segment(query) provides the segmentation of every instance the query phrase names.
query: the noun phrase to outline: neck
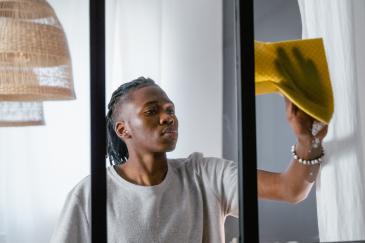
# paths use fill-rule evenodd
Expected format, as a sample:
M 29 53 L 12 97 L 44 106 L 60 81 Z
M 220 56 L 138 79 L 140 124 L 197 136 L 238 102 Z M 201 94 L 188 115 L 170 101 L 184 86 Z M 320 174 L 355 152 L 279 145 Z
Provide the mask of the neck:
M 134 184 L 146 186 L 151 186 L 159 184 L 163 181 L 166 175 L 168 169 L 167 162 L 166 153 L 162 153 L 154 154 L 156 153 L 144 154 L 139 154 L 131 152 L 128 159 L 124 164 L 119 165 L 117 170 L 120 176 L 126 180 Z

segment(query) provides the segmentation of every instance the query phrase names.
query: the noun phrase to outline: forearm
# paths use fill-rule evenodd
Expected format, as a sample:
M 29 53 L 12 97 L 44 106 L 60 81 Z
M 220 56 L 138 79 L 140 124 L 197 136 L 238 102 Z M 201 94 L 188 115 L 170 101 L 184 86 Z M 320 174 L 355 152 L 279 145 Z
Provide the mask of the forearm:
M 300 109 L 285 97 L 286 110 L 287 118 L 289 123 L 292 128 L 297 139 L 293 159 L 284 173 L 275 173 L 263 171 L 258 171 L 258 194 L 260 198 L 285 201 L 293 203 L 298 203 L 306 198 L 312 187 L 320 169 L 317 159 L 322 156 L 322 148 L 321 143 L 327 133 L 328 126 L 315 120 Z
M 264 171 L 258 171 L 258 196 L 263 199 L 278 200 L 293 203 L 297 203 L 305 199 L 311 189 L 318 174 L 320 167 L 319 165 L 304 165 L 293 159 L 290 163 L 286 171 L 282 173 L 276 173 Z M 320 147 L 315 149 L 309 146 L 299 143 L 296 147 L 296 152 L 300 158 L 307 159 L 311 159 L 318 158 L 321 154 L 322 151 Z
M 276 173 L 267 171 L 259 170 L 257 171 L 258 187 L 258 197 L 261 199 L 277 200 L 281 201 L 285 201 L 284 194 L 285 194 L 283 189 L 282 191 L 282 177 L 281 173 Z
M 306 198 L 310 191 L 318 174 L 320 166 L 318 165 L 312 165 L 308 166 L 300 164 L 297 161 L 293 160 L 289 166 L 286 172 L 282 173 L 283 181 L 283 188 L 285 192 L 285 200 L 292 203 L 297 203 L 302 201 Z

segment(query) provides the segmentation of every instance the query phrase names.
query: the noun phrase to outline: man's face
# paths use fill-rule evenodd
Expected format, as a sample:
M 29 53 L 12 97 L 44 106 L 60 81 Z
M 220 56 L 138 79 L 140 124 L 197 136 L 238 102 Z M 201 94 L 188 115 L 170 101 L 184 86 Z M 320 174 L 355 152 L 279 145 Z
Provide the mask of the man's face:
M 151 85 L 149 86 L 143 87 L 131 92 L 126 101 L 122 102 L 118 110 L 121 113 L 117 117 L 116 127 L 117 133 L 124 133 L 118 128 L 122 128 L 128 131 L 128 134 L 122 138 L 126 143 L 129 149 L 131 147 L 137 151 L 156 152 L 166 152 L 174 150 L 175 148 L 178 136 L 178 121 L 175 115 L 175 106 L 162 89 L 155 85 Z M 124 126 L 118 126 L 118 121 L 122 121 Z

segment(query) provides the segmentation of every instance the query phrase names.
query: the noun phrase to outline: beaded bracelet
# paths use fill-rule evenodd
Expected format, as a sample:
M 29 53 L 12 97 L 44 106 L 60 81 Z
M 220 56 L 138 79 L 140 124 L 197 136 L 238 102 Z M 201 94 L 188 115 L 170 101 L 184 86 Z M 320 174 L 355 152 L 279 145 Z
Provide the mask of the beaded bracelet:
M 323 158 L 325 154 L 323 148 L 322 149 L 321 155 L 317 158 L 309 160 L 307 160 L 300 158 L 297 154 L 295 150 L 295 145 L 293 145 L 291 149 L 291 153 L 292 153 L 294 159 L 297 160 L 298 160 L 298 162 L 304 165 L 314 165 L 319 164 L 321 163 Z

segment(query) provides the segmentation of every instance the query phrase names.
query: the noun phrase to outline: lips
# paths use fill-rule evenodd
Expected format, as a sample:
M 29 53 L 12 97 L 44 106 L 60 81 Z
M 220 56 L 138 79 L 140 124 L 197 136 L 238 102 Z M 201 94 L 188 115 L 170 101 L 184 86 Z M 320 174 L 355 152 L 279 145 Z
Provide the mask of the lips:
M 168 127 L 164 129 L 163 129 L 161 134 L 163 135 L 168 134 L 177 134 L 177 129 L 174 127 Z

